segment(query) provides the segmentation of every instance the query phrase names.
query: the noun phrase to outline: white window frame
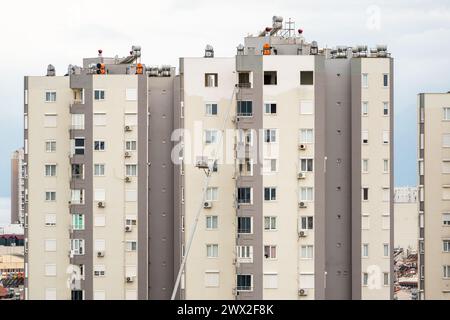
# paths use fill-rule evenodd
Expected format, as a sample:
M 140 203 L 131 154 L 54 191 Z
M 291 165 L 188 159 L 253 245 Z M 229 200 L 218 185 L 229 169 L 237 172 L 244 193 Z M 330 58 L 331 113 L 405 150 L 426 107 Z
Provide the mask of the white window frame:
M 138 168 L 137 164 L 126 164 L 125 166 L 125 170 L 126 176 L 130 177 L 134 177 L 138 176 Z
M 369 102 L 367 101 L 363 101 L 361 104 L 361 114 L 363 117 L 367 117 L 369 114 Z
M 102 177 L 105 176 L 105 164 L 104 164 L 96 163 L 98 164 L 94 164 L 94 176 L 98 177 Z
M 105 101 L 106 95 L 106 93 L 104 89 L 94 89 L 93 95 L 94 101 L 98 102 L 101 101 Z M 98 99 L 97 96 L 97 92 L 98 94 Z
M 44 99 L 45 103 L 56 103 L 57 101 L 57 91 L 55 90 L 46 90 Z
M 206 102 L 205 105 L 205 115 L 208 116 L 217 116 L 218 114 L 218 110 L 219 106 L 217 102 Z M 214 107 L 213 107 L 215 104 L 215 109 L 216 113 L 213 113 Z
M 45 152 L 48 153 L 52 153 L 56 152 L 56 140 L 46 140 L 45 143 Z
M 314 142 L 314 129 L 310 128 L 303 128 L 299 130 L 299 143 L 304 144 L 313 144 Z
M 314 200 L 314 187 L 304 186 L 306 187 L 300 187 L 299 194 L 299 198 L 301 202 L 313 202 Z M 303 196 L 306 195 L 305 197 Z M 304 193 L 305 191 L 305 195 Z
M 303 260 L 310 260 L 314 259 L 314 246 L 312 245 L 301 245 L 300 250 L 300 259 Z
M 206 257 L 209 259 L 215 259 L 219 258 L 219 245 L 217 244 L 206 244 Z
M 211 202 L 213 202 L 218 201 L 219 197 L 218 193 L 219 193 L 218 187 L 208 187 L 207 191 L 206 192 L 206 201 Z
M 206 230 L 210 231 L 213 230 L 217 230 L 218 228 L 219 219 L 217 215 L 206 215 L 205 218 Z
M 278 222 L 277 220 L 277 216 L 264 216 L 264 231 L 277 231 Z

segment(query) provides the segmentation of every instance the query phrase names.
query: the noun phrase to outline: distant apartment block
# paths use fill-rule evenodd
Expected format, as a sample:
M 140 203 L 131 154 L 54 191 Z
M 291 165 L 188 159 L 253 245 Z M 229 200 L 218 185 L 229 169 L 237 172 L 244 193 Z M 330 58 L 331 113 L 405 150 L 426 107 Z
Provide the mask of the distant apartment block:
M 419 234 L 418 197 L 418 191 L 417 187 L 403 187 L 394 189 L 394 234 L 395 232 L 394 242 L 395 248 L 402 248 L 406 254 L 407 251 L 412 252 L 416 252 L 417 250 Z
M 26 182 L 29 198 L 25 207 L 26 221 L 26 293 L 28 299 L 169 299 L 199 211 L 199 218 L 176 299 L 357 299 L 392 299 L 393 245 L 393 60 L 383 44 L 371 49 L 364 45 L 324 49 L 304 39 L 302 30 L 294 30 L 292 22 L 284 25 L 281 17 L 274 17 L 272 25 L 255 36 L 248 36 L 233 57 L 216 57 L 212 46 L 207 46 L 204 57 L 180 58 L 179 76 L 172 67 L 157 68 L 141 64 L 139 46 L 126 58 L 105 58 L 100 50 L 98 57 L 85 59 L 82 67 L 70 66 L 66 76 L 55 76 L 55 69 L 50 65 L 46 77 L 25 77 L 25 159 L 28 175 Z
M 13 152 L 11 156 L 11 220 L 11 224 L 24 224 L 24 214 L 25 204 L 27 197 L 25 187 L 26 169 L 26 165 L 24 161 L 24 149 L 20 149 Z
M 419 180 L 419 255 L 420 277 L 419 286 L 421 299 L 450 299 L 450 93 L 423 93 L 418 95 L 418 158 Z

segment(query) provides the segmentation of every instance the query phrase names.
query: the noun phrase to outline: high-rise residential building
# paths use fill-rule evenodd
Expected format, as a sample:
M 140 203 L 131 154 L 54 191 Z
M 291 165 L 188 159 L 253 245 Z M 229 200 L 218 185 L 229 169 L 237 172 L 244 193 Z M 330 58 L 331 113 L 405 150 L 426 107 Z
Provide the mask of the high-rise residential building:
M 399 249 L 403 249 L 404 254 L 417 252 L 417 248 L 419 235 L 418 204 L 418 191 L 417 187 L 403 187 L 394 189 L 394 233 L 395 234 L 394 241 L 394 246 Z
M 11 158 L 11 221 L 10 219 L 11 224 L 24 224 L 24 212 L 26 196 L 25 189 L 26 167 L 24 160 L 24 149 L 18 149 L 12 153 Z
M 335 49 L 320 49 L 315 41 L 307 43 L 301 30 L 294 30 L 290 21 L 284 28 L 281 17 L 274 17 L 272 26 L 255 36 L 246 36 L 244 44 L 239 46 L 235 57 L 215 57 L 212 47 L 206 48 L 204 57 L 180 59 L 180 74 L 177 78 L 179 96 L 175 98 L 175 127 L 184 129 L 182 163 L 175 168 L 175 222 L 181 221 L 175 245 L 181 255 L 187 252 L 189 236 L 195 224 L 197 209 L 203 200 L 203 206 L 182 279 L 181 299 L 391 299 L 393 294 L 391 281 L 393 238 L 393 60 L 384 45 L 368 50 L 367 46 L 348 47 L 340 46 Z M 206 187 L 206 197 L 202 198 L 201 190 Z
M 169 67 L 147 67 L 140 63 L 141 49 L 134 46 L 130 56 L 122 59 L 104 57 L 100 49 L 98 57 L 85 59 L 82 67 L 70 66 L 66 76 L 55 76 L 55 69 L 50 64 L 46 76 L 25 77 L 25 158 L 28 174 L 26 185 L 29 197 L 26 209 L 26 295 L 28 299 L 169 299 L 173 283 L 173 166 L 170 160 L 173 117 L 173 83 L 174 69 Z
M 212 46 L 207 46 L 204 57 L 180 59 L 179 76 L 171 67 L 151 68 L 140 64 L 140 48 L 135 48 L 130 56 L 123 59 L 99 57 L 84 60 L 83 67 L 70 66 L 67 76 L 57 77 L 51 65 L 47 77 L 25 77 L 25 161 L 28 165 L 28 192 L 26 240 L 26 286 L 28 299 L 170 299 L 183 258 L 187 257 L 176 299 L 392 299 L 393 199 L 393 60 L 383 44 L 371 49 L 363 45 L 352 48 L 320 49 L 315 41 L 308 43 L 290 20 L 284 27 L 281 17 L 274 17 L 272 26 L 255 36 L 247 36 L 234 57 L 216 58 Z
M 450 182 L 450 93 L 423 93 L 418 95 L 418 153 L 419 187 L 419 279 L 420 299 L 450 299 Z

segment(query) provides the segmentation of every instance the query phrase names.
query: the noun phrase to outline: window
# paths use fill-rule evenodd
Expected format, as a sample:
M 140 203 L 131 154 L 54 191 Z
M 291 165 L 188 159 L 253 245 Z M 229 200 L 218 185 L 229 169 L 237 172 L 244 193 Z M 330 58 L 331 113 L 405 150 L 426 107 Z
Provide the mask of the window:
M 238 83 L 240 88 L 251 88 L 251 72 L 239 72 L 238 75 Z
M 218 87 L 218 74 L 216 73 L 206 73 L 205 76 L 205 87 Z
M 363 286 L 367 286 L 368 284 L 368 273 L 363 273 Z
M 313 230 L 313 220 L 314 220 L 312 216 L 301 216 L 300 219 L 300 230 Z
M 78 130 L 84 130 L 85 126 L 85 115 L 83 114 L 72 114 L 71 117 L 71 129 Z
M 95 215 L 94 220 L 94 226 L 97 227 L 105 227 L 106 225 L 106 216 L 104 215 Z
M 383 131 L 383 144 L 389 144 L 389 131 Z
M 442 216 L 442 222 L 443 226 L 450 226 L 450 213 L 443 213 Z
M 382 190 L 382 201 L 385 202 L 389 202 L 391 197 L 390 196 L 390 188 L 388 187 L 383 187 Z
M 237 290 L 240 291 L 252 291 L 252 275 L 244 275 L 238 274 L 237 277 Z
M 71 204 L 84 204 L 84 190 L 80 189 L 75 189 L 71 190 Z
M 311 187 L 301 187 L 300 190 L 300 201 L 313 201 L 314 196 L 313 195 L 313 188 Z
M 57 295 L 56 288 L 46 288 L 45 291 L 45 300 L 57 300 Z
M 56 264 L 45 264 L 45 276 L 56 276 L 57 271 Z
M 266 173 L 273 173 L 278 171 L 277 163 L 277 159 L 264 159 L 263 162 L 263 172 Z
M 389 173 L 389 160 L 387 159 L 383 159 L 383 173 Z
M 369 160 L 367 159 L 362 159 L 362 172 L 364 173 L 368 173 L 369 169 Z
M 363 244 L 362 247 L 362 257 L 367 258 L 369 257 L 369 244 Z
M 314 106 L 313 101 L 302 100 L 300 103 L 300 114 L 304 115 L 309 114 L 313 114 Z
M 124 122 L 125 126 L 137 126 L 137 114 L 135 113 L 128 113 L 130 114 L 125 114 L 125 117 Z
M 106 126 L 106 114 L 104 113 L 95 113 L 93 116 L 93 125 L 96 126 Z
M 97 151 L 105 151 L 105 141 L 101 140 L 97 140 L 95 141 L 94 142 L 94 150 Z
M 389 273 L 385 272 L 383 274 L 383 282 L 384 286 L 389 286 L 390 279 L 389 278 Z
M 237 246 L 237 257 L 240 263 L 252 263 L 253 261 L 253 246 Z
M 313 257 L 313 245 L 302 245 L 300 250 L 301 252 L 300 257 L 301 255 L 301 259 L 312 259 Z
M 71 251 L 72 251 L 74 255 L 84 255 L 85 249 L 85 244 L 84 239 L 71 239 Z
M 444 111 L 443 120 L 447 120 L 446 121 L 450 120 L 450 107 L 444 107 L 443 110 Z
M 210 187 L 207 189 L 206 196 L 206 201 L 217 201 L 218 199 L 218 188 L 216 187 Z
M 313 133 L 313 129 L 300 129 L 300 135 L 299 142 L 307 144 L 306 143 L 310 144 L 314 142 Z
M 209 244 L 207 245 L 206 246 L 206 250 L 207 254 L 206 254 L 208 258 L 217 258 L 218 256 L 218 244 Z
M 252 218 L 250 217 L 238 217 L 238 233 L 243 234 L 251 234 L 252 232 Z
M 449 174 L 450 172 L 450 160 L 445 160 L 443 161 L 442 162 L 442 173 L 445 174 Z
M 384 87 L 388 87 L 389 85 L 389 74 L 383 74 L 383 85 Z
M 387 214 L 383 214 L 382 219 L 382 229 L 385 230 L 389 230 L 390 228 L 390 216 Z
M 277 217 L 271 216 L 268 216 L 264 217 L 264 230 L 267 231 L 275 231 L 277 228 Z
M 444 265 L 443 268 L 443 278 L 447 279 L 450 278 L 450 265 Z
M 239 171 L 242 176 L 252 176 L 253 174 L 253 168 L 252 159 L 248 158 L 244 158 L 246 159 L 239 159 Z
M 48 226 L 56 226 L 56 214 L 52 213 L 49 213 L 45 215 L 45 225 Z
M 125 201 L 128 202 L 133 202 L 137 201 L 137 191 L 135 190 L 127 189 L 125 192 Z
M 56 201 L 56 192 L 54 191 L 46 191 L 45 194 L 45 201 Z
M 264 256 L 266 259 L 270 259 L 272 260 L 277 258 L 277 247 L 274 245 L 265 245 L 264 248 Z
M 137 142 L 134 140 L 130 140 L 125 142 L 125 150 L 128 151 L 136 151 L 137 149 Z
M 94 164 L 94 176 L 105 176 L 105 164 Z
M 242 130 L 244 129 L 239 129 L 238 132 L 238 142 L 242 144 L 249 145 L 253 145 L 253 131 L 250 129 Z
M 362 190 L 362 195 L 363 201 L 368 201 L 369 199 L 369 188 L 367 187 L 363 187 Z
M 313 172 L 313 159 L 306 158 L 302 158 L 301 160 L 300 158 L 300 172 Z
M 275 103 L 268 102 L 264 103 L 264 111 L 266 115 L 275 115 L 277 112 L 277 104 Z
M 105 265 L 94 265 L 93 268 L 94 272 L 94 276 L 98 277 L 102 277 L 105 276 Z
M 368 116 L 369 112 L 369 106 L 368 102 L 362 102 L 362 116 Z
M 206 229 L 209 230 L 214 230 L 218 228 L 218 216 L 206 216 Z
M 241 204 L 251 204 L 252 200 L 252 188 L 246 187 L 242 187 L 244 188 L 238 188 L 238 203 Z
M 299 276 L 299 284 L 301 288 L 308 289 L 314 289 L 314 274 L 308 273 L 301 273 Z
M 126 101 L 136 101 L 137 99 L 137 89 L 135 88 L 127 88 L 126 91 Z
M 84 214 L 72 214 L 72 228 L 75 230 L 84 230 L 85 226 L 85 218 Z
M 126 241 L 125 250 L 129 252 L 132 251 L 136 251 L 137 249 L 137 241 Z
M 385 244 L 387 243 L 383 244 L 383 255 L 384 257 L 388 257 L 390 256 L 389 251 L 389 244 Z
M 55 114 L 45 114 L 44 117 L 44 127 L 49 128 L 53 128 L 57 127 L 57 115 Z
M 97 101 L 101 101 L 105 100 L 105 91 L 103 90 L 94 90 L 94 99 Z
M 84 177 L 84 164 L 72 164 L 71 167 L 72 179 L 83 179 Z
M 368 144 L 369 142 L 369 135 L 368 131 L 362 131 L 362 143 L 364 144 Z
M 240 117 L 249 117 L 253 115 L 252 110 L 252 101 L 237 101 L 237 116 Z
M 277 129 L 265 129 L 264 132 L 264 142 L 269 143 L 276 143 L 277 141 Z
M 130 165 L 126 165 L 126 176 L 137 176 L 137 165 L 135 164 L 128 164 Z
M 218 142 L 218 131 L 216 130 L 205 130 L 205 143 L 208 144 L 213 144 Z
M 48 252 L 55 252 L 56 250 L 56 239 L 45 239 L 45 251 Z
M 275 71 L 264 71 L 264 85 L 277 85 L 277 72 Z
M 45 148 L 46 152 L 53 153 L 51 152 L 56 152 L 56 141 L 54 140 L 49 140 L 45 142 Z
M 277 289 L 278 287 L 278 274 L 274 273 L 264 273 L 263 276 L 263 288 L 266 289 Z
M 276 187 L 265 187 L 264 190 L 264 200 L 267 201 L 276 201 Z
M 84 155 L 85 147 L 85 139 L 83 138 L 75 138 L 74 141 L 74 154 L 79 155 Z
M 56 91 L 46 91 L 45 94 L 45 102 L 56 102 L 56 95 L 57 97 Z
M 362 76 L 362 87 L 364 88 L 368 88 L 368 75 L 367 73 L 363 73 Z
M 105 201 L 106 199 L 106 193 L 105 189 L 95 189 L 94 192 L 94 201 Z
M 383 116 L 388 116 L 389 114 L 389 103 L 387 102 L 383 102 Z
M 220 279 L 220 273 L 217 271 L 206 271 L 205 274 L 205 287 L 219 287 Z
M 216 103 L 206 103 L 205 105 L 206 111 L 206 115 L 209 116 L 214 116 L 218 114 L 218 104 Z
M 56 176 L 56 170 L 57 166 L 53 164 L 47 164 L 49 165 L 45 165 L 45 176 L 48 177 L 52 177 Z
M 446 253 L 450 252 L 450 240 L 443 240 L 443 252 L 448 252 Z
M 312 71 L 301 71 L 300 74 L 300 84 L 303 85 L 313 85 L 314 83 L 314 72 Z

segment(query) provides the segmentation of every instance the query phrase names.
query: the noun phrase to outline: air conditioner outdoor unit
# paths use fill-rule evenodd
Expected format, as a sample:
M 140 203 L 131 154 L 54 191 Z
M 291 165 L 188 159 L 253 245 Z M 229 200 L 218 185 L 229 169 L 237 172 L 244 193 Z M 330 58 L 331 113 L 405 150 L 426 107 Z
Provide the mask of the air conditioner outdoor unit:
M 233 288 L 232 291 L 233 296 L 238 296 L 239 294 L 239 290 L 238 292 L 237 288 Z
M 305 202 L 299 202 L 299 208 L 307 208 L 307 206 Z
M 132 181 L 131 178 L 132 177 L 125 177 L 125 181 L 126 183 L 130 183 Z
M 98 202 L 98 208 L 105 208 L 105 202 Z
M 75 250 L 69 250 L 69 255 L 68 253 L 69 258 L 74 258 L 74 254 L 75 256 L 74 251 Z
M 103 251 L 98 251 L 97 253 L 97 257 L 104 257 L 105 256 L 105 252 Z
M 134 281 L 134 277 L 130 276 L 127 276 L 126 278 L 126 282 L 129 283 L 135 282 Z
M 131 153 L 129 152 L 125 152 L 124 156 L 126 157 L 124 158 L 130 158 L 131 157 Z
M 304 144 L 300 144 L 299 146 L 299 150 L 306 150 L 306 145 Z
M 308 293 L 307 289 L 299 289 L 298 291 L 298 295 L 301 296 L 307 296 L 308 294 Z
M 207 201 L 206 203 L 205 201 L 203 206 L 205 209 L 209 209 L 212 208 L 212 202 Z
M 132 230 L 132 226 L 131 225 L 127 225 L 126 227 L 125 225 L 125 232 L 131 232 Z
M 131 126 L 125 126 L 124 128 L 125 132 L 129 132 L 133 130 L 132 129 Z
M 302 238 L 307 237 L 308 233 L 306 230 L 300 230 L 298 234 L 300 238 Z
M 306 177 L 306 173 L 302 172 L 298 173 L 298 174 L 297 178 L 300 179 L 305 179 Z

